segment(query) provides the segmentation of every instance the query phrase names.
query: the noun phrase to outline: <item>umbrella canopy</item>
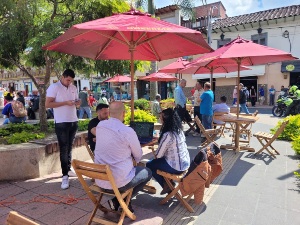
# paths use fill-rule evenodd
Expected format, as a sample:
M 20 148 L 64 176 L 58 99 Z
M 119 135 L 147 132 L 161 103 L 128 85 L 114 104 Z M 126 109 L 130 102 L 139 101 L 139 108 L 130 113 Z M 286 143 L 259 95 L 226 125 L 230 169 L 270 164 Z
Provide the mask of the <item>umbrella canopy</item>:
M 139 78 L 139 80 L 141 80 L 153 82 L 157 81 L 168 82 L 177 80 L 179 79 L 170 74 L 165 73 L 161 73 L 157 72 L 158 73 L 154 73 L 150 75 Z
M 214 72 L 215 73 L 225 73 L 234 72 L 238 70 L 238 66 L 236 63 L 232 62 L 232 64 L 216 65 L 217 64 L 213 65 L 197 66 L 197 63 L 203 56 L 193 61 L 189 64 L 187 65 L 185 69 L 180 70 L 179 73 L 186 74 L 205 74 L 210 73 L 210 77 L 211 89 L 213 89 L 213 83 L 212 81 Z M 250 70 L 250 68 L 242 66 L 241 65 L 240 70 Z
M 178 57 L 186 55 L 192 55 L 211 52 L 212 50 L 205 41 L 200 32 L 177 25 L 153 18 L 148 14 L 142 13 L 133 9 L 128 12 L 107 17 L 75 25 L 65 32 L 65 33 L 43 47 L 43 49 L 61 52 L 74 55 L 90 58 L 96 60 L 100 59 L 113 60 L 131 60 L 131 111 L 132 114 L 131 121 L 134 117 L 134 104 L 133 100 L 134 92 L 134 84 L 133 80 L 134 76 L 134 60 L 140 60 L 159 61 Z
M 291 54 L 280 50 L 254 43 L 251 41 L 239 37 L 237 38 L 218 49 L 213 52 L 207 54 L 203 56 L 193 63 L 193 65 L 210 67 L 218 65 L 232 65 L 234 62 L 237 66 L 238 75 L 237 80 L 237 86 L 240 82 L 240 75 L 241 65 L 248 66 L 265 64 L 273 62 L 278 62 L 287 60 L 291 60 L 296 59 Z M 239 107 L 239 93 L 238 91 L 237 102 L 237 107 Z M 239 109 L 237 112 L 237 117 L 239 117 Z
M 180 58 L 176 59 L 178 60 L 158 70 L 159 72 L 168 73 L 179 73 L 179 71 L 185 68 L 190 62 L 180 57 Z
M 131 77 L 122 75 L 116 75 L 112 77 L 104 81 L 104 82 L 108 82 L 112 83 L 114 82 L 118 83 L 131 82 Z

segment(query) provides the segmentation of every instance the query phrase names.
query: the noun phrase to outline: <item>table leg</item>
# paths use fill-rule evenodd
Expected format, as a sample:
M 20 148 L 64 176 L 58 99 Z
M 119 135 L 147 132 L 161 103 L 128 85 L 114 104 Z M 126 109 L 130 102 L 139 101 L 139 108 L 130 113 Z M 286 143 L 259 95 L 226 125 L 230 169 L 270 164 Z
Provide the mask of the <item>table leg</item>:
M 240 127 L 238 122 L 234 123 L 236 124 L 236 129 L 235 142 L 236 152 L 239 152 L 240 150 L 239 140 L 240 136 Z

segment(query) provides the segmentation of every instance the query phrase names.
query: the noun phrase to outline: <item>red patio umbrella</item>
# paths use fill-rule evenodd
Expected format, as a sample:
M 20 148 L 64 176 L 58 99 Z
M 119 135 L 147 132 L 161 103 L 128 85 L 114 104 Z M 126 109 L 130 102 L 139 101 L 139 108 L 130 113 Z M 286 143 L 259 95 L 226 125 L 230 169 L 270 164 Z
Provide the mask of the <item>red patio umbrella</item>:
M 191 63 L 190 62 L 186 60 L 181 57 L 179 58 L 174 62 L 158 70 L 159 72 L 168 73 L 179 73 L 179 71 L 185 68 L 187 64 Z
M 273 62 L 278 62 L 287 60 L 291 60 L 296 59 L 291 54 L 280 50 L 254 43 L 251 41 L 239 37 L 237 38 L 218 49 L 213 52 L 207 54 L 198 59 L 196 63 L 193 65 L 210 67 L 218 65 L 232 65 L 234 62 L 237 66 L 238 75 L 237 80 L 237 86 L 240 82 L 240 75 L 241 65 L 246 66 L 258 65 L 265 64 Z M 237 116 L 239 119 L 239 93 L 238 91 L 237 102 L 237 108 L 238 106 Z
M 61 52 L 65 53 L 89 58 L 97 60 L 102 59 L 111 60 L 115 59 L 120 60 L 131 60 L 131 94 L 132 98 L 131 105 L 132 121 L 134 117 L 134 104 L 133 100 L 134 92 L 134 60 L 140 60 L 159 61 L 178 57 L 186 55 L 192 55 L 210 52 L 212 50 L 205 41 L 200 32 L 177 25 L 153 18 L 149 15 L 133 9 L 127 12 L 99 19 L 76 25 L 72 27 L 56 39 L 44 46 L 43 49 Z
M 165 73 L 161 73 L 157 72 L 157 73 L 150 74 L 150 75 L 139 78 L 137 79 L 141 80 L 153 82 L 157 81 L 164 82 L 168 82 L 177 80 L 179 79 L 170 74 Z
M 105 82 L 107 82 L 114 83 L 112 82 L 119 83 L 131 82 L 131 77 L 122 75 L 117 74 L 119 75 L 116 75 L 104 81 Z
M 238 68 L 237 64 L 233 64 L 234 62 L 231 64 L 217 65 L 213 65 L 197 66 L 197 63 L 203 56 L 199 58 L 191 62 L 191 63 L 187 65 L 185 69 L 180 70 L 179 72 L 183 74 L 205 74 L 209 73 L 210 75 L 211 90 L 212 88 L 213 90 L 213 83 L 212 81 L 214 72 L 215 73 L 226 73 L 233 72 L 238 70 Z M 242 66 L 241 65 L 240 70 L 250 70 L 250 68 Z

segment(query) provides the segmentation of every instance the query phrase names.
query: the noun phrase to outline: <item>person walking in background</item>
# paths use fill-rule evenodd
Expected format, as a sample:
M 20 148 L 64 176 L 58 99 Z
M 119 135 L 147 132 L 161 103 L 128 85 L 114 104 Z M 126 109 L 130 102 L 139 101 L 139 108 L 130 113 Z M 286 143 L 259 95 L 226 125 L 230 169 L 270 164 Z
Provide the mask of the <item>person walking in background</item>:
M 250 114 L 246 105 L 246 95 L 244 91 L 243 90 L 244 86 L 241 82 L 239 85 L 240 96 L 239 96 L 240 112 L 244 111 L 246 114 Z
M 65 189 L 69 188 L 69 176 L 68 174 L 71 169 L 72 151 L 72 146 L 74 141 L 78 126 L 78 119 L 76 113 L 76 107 L 79 107 L 81 102 L 78 99 L 77 88 L 73 84 L 74 79 L 75 75 L 74 71 L 70 69 L 66 69 L 63 73 L 61 77 L 60 81 L 52 84 L 48 87 L 46 97 L 46 108 L 54 108 L 55 133 L 56 133 L 60 151 L 60 157 L 62 173 L 62 181 L 61 188 Z
M 161 110 L 160 103 L 161 99 L 161 95 L 159 94 L 157 94 L 154 101 L 153 101 L 151 110 L 152 114 L 156 117 L 159 122 Z
M 236 85 L 233 91 L 233 101 L 232 105 L 235 105 L 237 101 L 237 87 Z
M 204 85 L 204 91 L 202 95 L 200 97 L 200 112 L 202 120 L 203 125 L 205 129 L 212 129 L 212 125 L 213 113 L 212 107 L 214 98 L 214 95 L 211 89 L 211 84 L 208 82 L 207 81 Z
M 249 92 L 250 96 L 251 102 L 252 107 L 255 107 L 256 103 L 257 95 L 256 96 L 256 91 L 254 87 L 255 86 L 251 86 L 251 88 Z
M 276 91 L 273 84 L 272 86 L 271 84 L 271 88 L 269 90 L 269 95 L 270 99 L 268 100 L 270 100 L 269 105 L 272 106 L 274 105 L 275 95 Z
M 201 85 L 200 82 L 197 81 L 195 86 L 195 90 L 193 95 L 194 99 L 194 119 L 197 115 L 198 117 L 202 122 L 202 120 L 200 112 L 200 96 L 203 94 L 204 90 Z M 192 135 L 195 136 L 199 136 L 200 134 L 200 129 L 196 123 L 196 132 Z
M 262 105 L 263 105 L 263 104 L 265 100 L 264 85 L 261 85 L 259 91 L 259 104 Z
M 91 108 L 90 108 L 91 106 L 89 102 L 89 96 L 87 91 L 88 91 L 87 87 L 84 87 L 82 91 L 79 94 L 79 99 L 81 100 L 81 104 L 79 110 L 79 119 L 82 119 L 85 111 L 86 115 L 87 113 L 87 118 L 91 119 L 92 115 L 91 114 Z

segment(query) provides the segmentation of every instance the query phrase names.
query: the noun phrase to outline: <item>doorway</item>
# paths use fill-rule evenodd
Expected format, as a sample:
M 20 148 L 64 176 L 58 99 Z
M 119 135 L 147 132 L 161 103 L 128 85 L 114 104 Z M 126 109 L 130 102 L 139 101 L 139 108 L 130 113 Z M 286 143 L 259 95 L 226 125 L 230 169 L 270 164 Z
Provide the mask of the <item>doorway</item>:
M 300 87 L 300 72 L 291 72 L 290 75 L 290 83 L 291 87 L 293 85 L 297 85 L 299 89 Z

